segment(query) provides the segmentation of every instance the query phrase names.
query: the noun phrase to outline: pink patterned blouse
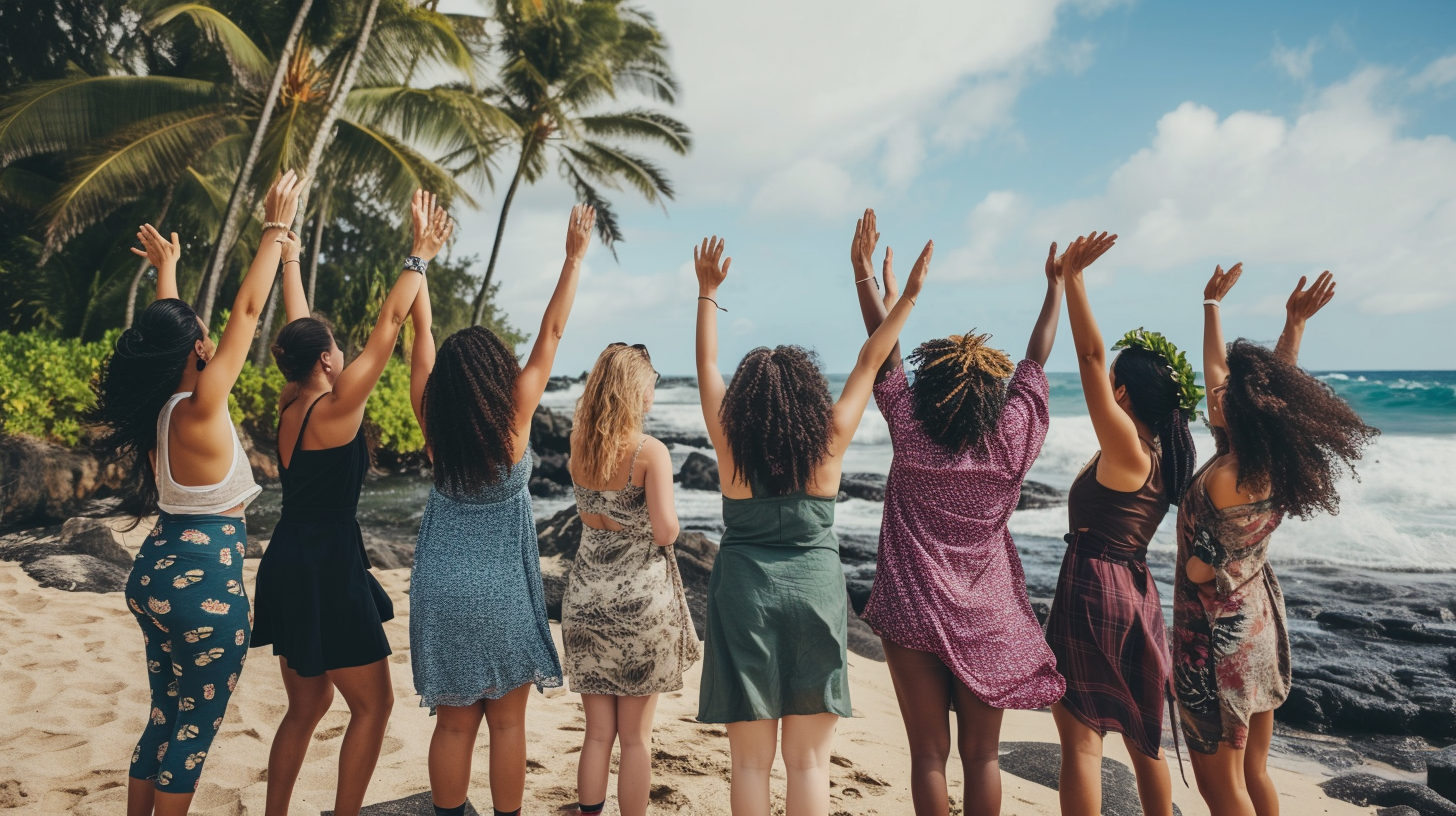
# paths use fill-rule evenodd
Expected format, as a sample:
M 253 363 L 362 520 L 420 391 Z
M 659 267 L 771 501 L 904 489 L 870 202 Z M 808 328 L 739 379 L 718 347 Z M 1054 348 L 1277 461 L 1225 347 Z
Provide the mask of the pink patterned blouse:
M 897 369 L 875 387 L 875 399 L 889 427 L 894 453 L 886 490 L 876 578 L 863 617 L 883 637 L 902 647 L 936 654 L 981 701 L 998 708 L 1038 709 L 1061 699 L 1066 685 L 1027 598 L 1023 568 L 1006 524 L 1019 501 L 1022 480 L 1041 449 L 1049 424 L 1049 383 L 1040 365 L 1023 359 L 1011 379 L 1004 409 L 997 426 L 977 449 L 956 456 L 929 439 L 913 415 L 912 398 L 904 370 Z

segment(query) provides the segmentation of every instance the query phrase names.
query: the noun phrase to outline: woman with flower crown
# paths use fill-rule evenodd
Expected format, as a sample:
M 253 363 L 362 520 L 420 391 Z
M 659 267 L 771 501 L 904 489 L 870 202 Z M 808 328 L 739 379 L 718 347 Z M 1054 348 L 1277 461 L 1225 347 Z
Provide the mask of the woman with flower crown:
M 1104 233 L 1078 237 L 1059 260 L 1085 401 L 1101 448 L 1075 479 L 1068 496 L 1070 533 L 1046 634 L 1068 688 L 1063 699 L 1052 707 L 1061 742 L 1060 800 L 1063 814 L 1100 814 L 1103 737 L 1110 731 L 1122 734 L 1132 761 L 1143 811 L 1147 816 L 1171 816 L 1171 777 L 1161 749 L 1164 704 L 1170 689 L 1170 662 L 1159 595 L 1146 564 L 1147 545 L 1171 506 L 1180 501 L 1193 473 L 1195 450 L 1187 422 L 1202 397 L 1190 366 L 1176 348 L 1159 334 L 1137 329 L 1113 347 L 1121 352 L 1107 370 L 1105 348 L 1088 300 L 1083 270 L 1114 245 L 1117 236 Z

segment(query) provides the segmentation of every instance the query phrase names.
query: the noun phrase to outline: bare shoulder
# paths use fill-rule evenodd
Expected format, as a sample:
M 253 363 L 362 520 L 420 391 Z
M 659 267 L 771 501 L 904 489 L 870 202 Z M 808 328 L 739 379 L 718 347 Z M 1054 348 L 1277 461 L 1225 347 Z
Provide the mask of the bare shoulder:
M 670 468 L 671 462 L 671 452 L 665 443 L 650 435 L 646 435 L 642 447 L 640 457 L 643 462 L 650 466 L 657 466 L 666 463 Z
M 1250 492 L 1250 486 L 1238 484 L 1238 459 L 1231 454 L 1226 454 L 1210 466 L 1204 480 L 1204 484 L 1214 508 L 1221 509 L 1257 502 L 1268 497 L 1268 491 Z

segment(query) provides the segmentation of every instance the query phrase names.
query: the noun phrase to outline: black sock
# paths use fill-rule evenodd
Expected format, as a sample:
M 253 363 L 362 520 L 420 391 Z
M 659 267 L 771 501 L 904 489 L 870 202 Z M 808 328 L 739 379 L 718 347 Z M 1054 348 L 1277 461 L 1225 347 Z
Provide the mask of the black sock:
M 456 807 L 446 808 L 436 805 L 433 806 L 435 816 L 464 816 L 467 803 L 463 802 Z
M 591 806 L 579 804 L 579 811 L 584 814 L 592 814 L 601 813 L 604 807 L 605 801 Z
M 493 809 L 495 816 L 520 816 L 521 810 L 522 809 L 518 808 L 512 811 L 502 811 L 497 809 Z

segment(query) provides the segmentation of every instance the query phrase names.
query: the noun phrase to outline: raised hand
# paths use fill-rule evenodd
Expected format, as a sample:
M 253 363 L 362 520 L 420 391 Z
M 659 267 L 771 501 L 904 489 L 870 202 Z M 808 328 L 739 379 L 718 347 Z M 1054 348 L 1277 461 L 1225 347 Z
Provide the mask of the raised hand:
M 136 235 L 143 248 L 132 247 L 131 251 L 138 256 L 146 258 L 151 265 L 159 269 L 174 269 L 180 256 L 180 244 L 177 233 L 172 232 L 170 242 L 165 238 L 150 224 L 144 224 Z
M 303 180 L 294 171 L 290 170 L 278 178 L 265 195 L 265 222 L 292 224 L 297 212 L 298 199 L 304 187 Z
M 1216 266 L 1215 270 L 1205 287 L 1204 292 L 1205 300 L 1221 301 L 1233 287 L 1242 275 L 1242 262 L 1236 264 L 1225 272 L 1221 266 Z
M 1105 231 L 1099 234 L 1094 232 L 1076 239 L 1068 248 L 1058 262 L 1062 276 L 1078 276 L 1089 266 L 1114 245 L 1118 236 Z
M 428 261 L 435 257 L 453 232 L 454 222 L 443 208 L 437 205 L 437 196 L 421 189 L 415 192 L 411 205 L 413 243 L 411 254 Z
M 566 243 L 566 248 L 568 259 L 576 261 L 582 260 L 590 243 L 596 215 L 595 208 L 583 204 L 574 206 L 571 213 Z
M 899 297 L 898 285 L 893 272 L 893 252 L 892 248 L 887 247 L 882 270 L 884 285 L 883 303 L 887 311 L 893 308 Z
M 877 230 L 876 217 L 873 209 L 866 209 L 864 215 L 857 221 L 855 235 L 852 243 L 851 254 L 852 267 L 856 281 L 873 276 L 872 257 L 875 251 L 879 237 Z
M 710 239 L 706 237 L 700 246 L 694 248 L 694 265 L 700 291 L 715 291 L 726 278 L 732 258 L 723 258 L 724 241 L 714 236 Z
M 1304 289 L 1308 276 L 1302 276 L 1286 304 L 1287 317 L 1290 323 L 1301 325 L 1316 313 L 1331 300 L 1335 292 L 1335 282 L 1330 271 L 1324 271 L 1317 278 L 1313 286 L 1309 290 Z
M 1060 260 L 1057 255 L 1057 250 L 1058 246 L 1057 242 L 1053 241 L 1050 246 L 1049 251 L 1045 265 L 1045 272 L 1049 285 L 1060 285 L 1063 281 L 1063 273 Z
M 906 283 L 903 296 L 915 303 L 927 276 L 934 249 L 934 242 L 932 240 L 927 242 L 916 262 Z
M 284 235 L 277 238 L 275 242 L 282 245 L 282 262 L 286 263 L 290 261 L 298 261 L 301 254 L 301 244 L 299 238 L 296 233 L 290 230 Z

